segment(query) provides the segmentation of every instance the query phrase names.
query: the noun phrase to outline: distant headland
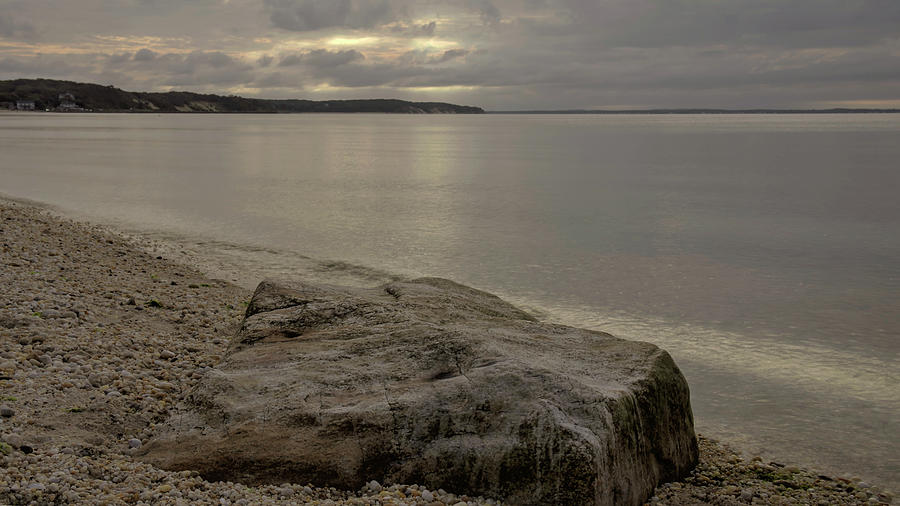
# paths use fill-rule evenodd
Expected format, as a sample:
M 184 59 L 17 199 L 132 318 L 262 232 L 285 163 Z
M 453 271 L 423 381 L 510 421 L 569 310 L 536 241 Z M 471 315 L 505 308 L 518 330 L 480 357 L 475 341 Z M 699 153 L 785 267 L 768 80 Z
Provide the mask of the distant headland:
M 337 113 L 478 114 L 486 112 L 479 107 L 465 106 L 439 102 L 414 102 L 391 99 L 368 99 L 316 101 L 296 99 L 270 100 L 176 91 L 166 92 L 129 92 L 111 86 L 46 79 L 17 79 L 0 81 L 0 109 L 52 111 L 67 112 L 136 112 L 195 113 L 311 113 L 330 112 Z

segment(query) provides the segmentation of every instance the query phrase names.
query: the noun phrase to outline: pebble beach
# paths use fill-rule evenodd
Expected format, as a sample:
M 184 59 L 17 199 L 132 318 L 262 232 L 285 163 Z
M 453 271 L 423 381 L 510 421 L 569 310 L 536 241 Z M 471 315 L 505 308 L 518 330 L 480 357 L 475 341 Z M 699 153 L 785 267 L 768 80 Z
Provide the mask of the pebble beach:
M 421 504 L 444 505 L 499 504 L 503 498 L 467 497 L 463 491 L 428 490 L 425 486 L 369 483 L 359 490 L 345 491 L 303 483 L 250 487 L 238 483 L 206 481 L 194 471 L 173 472 L 157 469 L 131 456 L 153 437 L 156 425 L 162 423 L 204 372 L 218 363 L 240 323 L 251 292 L 228 281 L 214 279 L 195 268 L 160 252 L 147 241 L 96 225 L 72 221 L 30 204 L 0 200 L 0 411 L 0 504 Z M 700 436 L 701 463 L 686 480 L 660 485 L 648 503 L 661 505 L 706 504 L 892 504 L 893 494 L 852 476 L 833 476 L 744 456 L 729 447 Z

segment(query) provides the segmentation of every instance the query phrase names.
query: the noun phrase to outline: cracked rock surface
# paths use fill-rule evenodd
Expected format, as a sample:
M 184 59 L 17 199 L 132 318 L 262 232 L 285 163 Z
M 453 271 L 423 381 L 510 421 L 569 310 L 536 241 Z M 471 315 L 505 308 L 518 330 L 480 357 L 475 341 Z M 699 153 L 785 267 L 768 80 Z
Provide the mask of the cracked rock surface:
M 225 281 L 211 279 L 192 268 L 161 257 L 152 244 L 138 243 L 104 228 L 62 219 L 36 207 L 0 200 L 0 504 L 213 504 L 217 505 L 310 504 L 492 504 L 488 501 L 412 485 L 370 483 L 354 492 L 287 482 L 252 488 L 229 481 L 206 481 L 194 471 L 165 471 L 135 460 L 132 455 L 155 431 L 155 424 L 166 419 L 171 408 L 226 352 L 228 338 L 238 330 L 250 292 Z
M 155 437 L 140 450 L 143 460 L 170 470 L 197 470 L 204 478 L 258 484 L 298 481 L 355 490 L 374 479 L 384 483 L 411 483 L 503 499 L 516 504 L 641 504 L 659 483 L 686 476 L 699 459 L 687 384 L 669 355 L 652 344 L 622 340 L 604 333 L 539 322 L 495 296 L 442 279 L 424 278 L 366 290 L 270 281 L 260 283 L 221 364 L 204 374 Z

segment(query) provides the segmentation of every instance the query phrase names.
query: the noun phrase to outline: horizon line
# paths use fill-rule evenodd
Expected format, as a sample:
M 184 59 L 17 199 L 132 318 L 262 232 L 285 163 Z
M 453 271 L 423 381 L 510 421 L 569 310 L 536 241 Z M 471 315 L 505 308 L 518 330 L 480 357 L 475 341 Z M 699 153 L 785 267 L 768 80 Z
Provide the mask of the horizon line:
M 811 109 L 797 108 L 668 108 L 636 109 L 532 109 L 510 110 L 485 110 L 485 114 L 798 114 L 802 113 L 811 114 L 846 113 L 900 113 L 900 108 L 851 108 L 839 107 L 837 108 L 815 108 Z

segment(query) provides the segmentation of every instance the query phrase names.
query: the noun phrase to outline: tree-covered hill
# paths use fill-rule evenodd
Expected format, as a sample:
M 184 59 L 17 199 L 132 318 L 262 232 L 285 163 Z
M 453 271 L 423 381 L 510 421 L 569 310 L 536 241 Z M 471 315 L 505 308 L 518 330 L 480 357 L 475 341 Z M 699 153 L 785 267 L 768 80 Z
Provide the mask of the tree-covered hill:
M 62 101 L 59 95 L 71 93 L 77 106 L 87 110 L 107 112 L 211 112 L 244 113 L 368 112 L 393 113 L 483 113 L 482 108 L 437 102 L 413 102 L 389 99 L 335 100 L 326 101 L 257 99 L 186 92 L 167 92 L 163 93 L 129 92 L 111 86 L 44 79 L 18 79 L 0 82 L 0 102 L 14 103 L 21 100 L 34 101 L 38 110 L 59 108 Z

